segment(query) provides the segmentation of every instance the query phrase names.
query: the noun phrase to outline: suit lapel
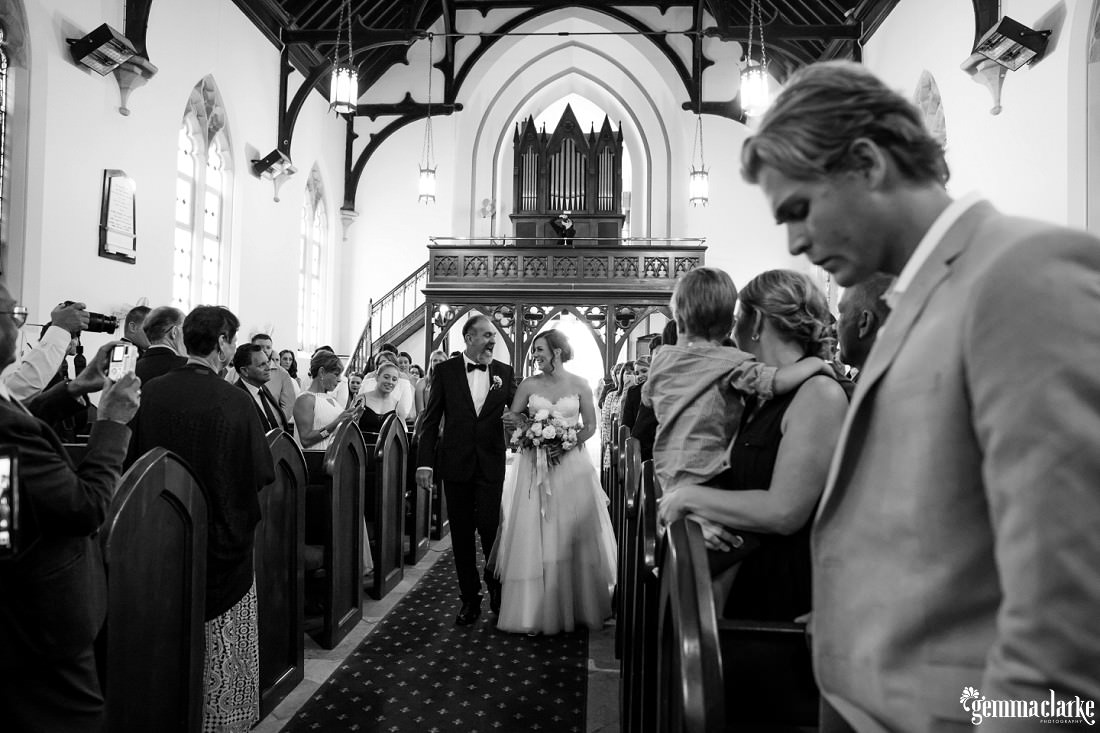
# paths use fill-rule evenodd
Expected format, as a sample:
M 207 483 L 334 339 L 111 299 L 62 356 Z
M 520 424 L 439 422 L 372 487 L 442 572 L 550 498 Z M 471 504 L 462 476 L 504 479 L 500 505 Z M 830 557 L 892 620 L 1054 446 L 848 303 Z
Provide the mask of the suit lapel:
M 852 426 L 876 384 L 888 370 L 937 287 L 949 276 L 952 263 L 968 246 L 980 225 L 995 209 L 986 202 L 981 202 L 970 208 L 945 234 L 943 239 L 919 270 L 895 310 L 890 314 L 874 345 L 861 375 L 843 426 L 831 466 L 826 486 L 818 506 L 818 518 L 822 515 L 834 492 L 834 488 L 846 460 L 854 460 L 859 446 L 848 452 L 848 443 Z

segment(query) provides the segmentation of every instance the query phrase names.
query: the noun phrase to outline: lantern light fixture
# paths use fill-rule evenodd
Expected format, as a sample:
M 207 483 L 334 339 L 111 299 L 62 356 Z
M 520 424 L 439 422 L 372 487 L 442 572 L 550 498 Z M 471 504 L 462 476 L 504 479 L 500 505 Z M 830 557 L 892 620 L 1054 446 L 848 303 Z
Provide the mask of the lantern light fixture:
M 428 33 L 428 40 L 429 44 L 427 65 L 428 79 L 428 91 L 427 112 L 421 161 L 419 165 L 418 202 L 428 205 L 435 203 L 436 195 L 436 173 L 437 167 L 434 156 L 434 147 L 431 110 L 432 96 L 432 75 L 433 45 L 434 34 Z
M 330 109 L 338 114 L 351 114 L 355 112 L 358 100 L 358 73 L 354 66 L 351 38 L 352 14 L 349 0 L 341 0 L 340 12 L 338 22 L 336 43 L 333 55 L 333 67 L 330 79 Z M 346 22 L 346 55 L 341 54 L 341 40 Z
M 770 94 L 768 81 L 766 48 L 764 38 L 762 13 L 759 0 L 752 0 L 749 13 L 749 31 L 745 57 L 746 63 L 740 74 L 740 97 L 742 109 L 746 115 L 754 117 L 763 114 L 770 104 Z M 752 51 L 754 28 L 758 33 L 758 42 L 760 54 L 760 62 L 755 62 L 752 57 Z
M 693 207 L 706 206 L 709 200 L 709 174 L 704 161 L 703 135 L 701 115 L 697 114 L 697 122 L 695 140 L 692 158 L 692 165 L 689 183 L 689 201 Z

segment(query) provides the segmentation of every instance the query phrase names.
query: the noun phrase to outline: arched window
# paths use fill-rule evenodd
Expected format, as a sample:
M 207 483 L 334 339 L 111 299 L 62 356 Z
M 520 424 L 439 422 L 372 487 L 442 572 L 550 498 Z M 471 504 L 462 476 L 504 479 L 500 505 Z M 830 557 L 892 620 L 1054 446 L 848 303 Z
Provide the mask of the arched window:
M 328 223 L 323 186 L 319 170 L 315 166 L 306 185 L 306 196 L 301 215 L 301 238 L 298 292 L 298 342 L 300 350 L 310 351 L 320 344 L 323 322 L 323 298 L 328 247 Z
M 192 91 L 181 125 L 178 138 L 176 211 L 173 276 L 173 304 L 186 312 L 195 305 L 225 303 L 228 299 L 229 264 L 228 233 L 232 162 L 231 152 L 220 96 L 211 77 L 205 77 Z

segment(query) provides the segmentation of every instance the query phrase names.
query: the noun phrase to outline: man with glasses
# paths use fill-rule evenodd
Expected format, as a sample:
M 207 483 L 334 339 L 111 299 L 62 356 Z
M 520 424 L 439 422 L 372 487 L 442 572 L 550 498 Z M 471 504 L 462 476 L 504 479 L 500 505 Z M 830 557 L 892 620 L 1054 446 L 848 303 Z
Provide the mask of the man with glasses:
M 140 381 L 131 373 L 113 384 L 104 376 L 113 342 L 104 346 L 74 380 L 54 387 L 22 403 L 0 383 L 0 445 L 17 448 L 20 521 L 15 554 L 0 561 L 0 713 L 4 729 L 44 731 L 99 731 L 103 720 L 103 699 L 95 665 L 93 643 L 105 619 L 107 599 L 104 570 L 98 542 L 93 539 L 104 519 L 119 478 L 130 435 L 127 425 L 138 407 Z M 97 420 L 91 431 L 86 457 L 75 467 L 57 436 L 43 420 L 56 420 L 83 406 L 83 396 L 102 389 Z M 0 368 L 14 363 L 20 327 L 26 320 L 27 310 L 16 303 L 4 285 L 0 284 Z
M 36 345 L 24 353 L 15 365 L 4 371 L 2 382 L 15 399 L 25 400 L 44 390 L 59 369 L 67 354 L 70 344 L 88 325 L 89 316 L 83 303 L 72 303 L 68 305 L 60 304 L 51 312 L 50 325 Z M 18 329 L 24 325 L 28 316 L 28 308 L 18 304 L 9 315 Z

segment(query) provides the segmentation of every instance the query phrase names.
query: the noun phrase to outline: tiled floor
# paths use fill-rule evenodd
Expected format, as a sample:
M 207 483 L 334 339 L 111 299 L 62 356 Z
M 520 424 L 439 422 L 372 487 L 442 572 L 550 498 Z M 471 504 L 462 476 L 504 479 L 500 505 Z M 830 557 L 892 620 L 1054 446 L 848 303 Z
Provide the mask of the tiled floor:
M 279 706 L 253 729 L 257 733 L 277 733 L 378 623 L 404 596 L 450 545 L 449 537 L 433 543 L 429 552 L 418 565 L 406 567 L 403 581 L 381 601 L 365 598 L 363 619 L 349 635 L 333 650 L 319 648 L 307 635 L 305 651 L 305 678 Z M 608 625 L 601 631 L 591 633 L 589 639 L 589 664 L 587 714 L 587 732 L 592 733 L 617 733 L 619 728 L 618 693 L 618 664 L 614 657 L 614 625 Z

